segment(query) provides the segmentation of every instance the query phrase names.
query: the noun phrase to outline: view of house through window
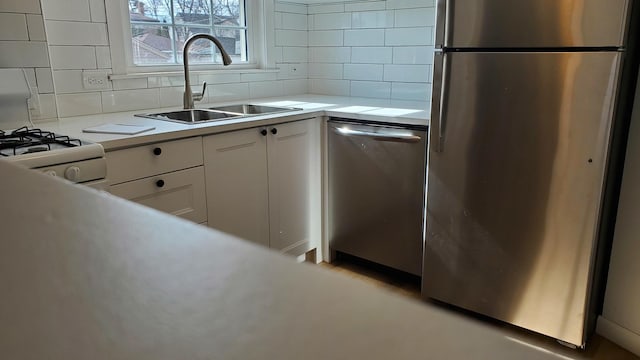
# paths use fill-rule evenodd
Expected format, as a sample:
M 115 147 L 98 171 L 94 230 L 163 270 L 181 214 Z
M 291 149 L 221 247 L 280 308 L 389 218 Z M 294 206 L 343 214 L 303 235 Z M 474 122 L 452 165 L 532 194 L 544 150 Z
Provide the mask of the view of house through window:
M 218 38 L 235 63 L 248 62 L 247 37 L 247 26 L 244 0 L 126 0 L 129 4 L 133 64 L 138 65 L 169 65 L 182 63 L 182 47 L 188 37 L 197 33 L 208 33 Z M 213 44 L 206 40 L 198 40 L 190 47 L 189 61 L 193 64 L 200 64 L 222 63 L 221 56 Z

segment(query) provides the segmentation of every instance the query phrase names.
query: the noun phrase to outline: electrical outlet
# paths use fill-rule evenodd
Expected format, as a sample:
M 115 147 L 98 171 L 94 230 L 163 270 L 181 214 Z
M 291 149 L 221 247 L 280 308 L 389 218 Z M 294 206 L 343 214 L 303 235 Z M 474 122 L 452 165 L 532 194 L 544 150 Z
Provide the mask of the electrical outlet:
M 108 73 L 105 71 L 83 71 L 82 73 L 83 85 L 84 89 L 91 90 L 101 90 L 110 89 L 110 86 L 108 77 Z

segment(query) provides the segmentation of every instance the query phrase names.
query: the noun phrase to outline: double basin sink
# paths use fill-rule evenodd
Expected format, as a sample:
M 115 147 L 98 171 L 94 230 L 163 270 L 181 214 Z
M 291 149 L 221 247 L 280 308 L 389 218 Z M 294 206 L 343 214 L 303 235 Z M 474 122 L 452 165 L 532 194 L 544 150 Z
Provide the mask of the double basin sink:
M 171 121 L 180 123 L 193 124 L 207 122 L 225 120 L 260 115 L 300 110 L 301 109 L 247 104 L 232 105 L 216 107 L 205 109 L 190 109 L 159 113 L 145 114 L 138 114 L 136 116 L 160 120 Z

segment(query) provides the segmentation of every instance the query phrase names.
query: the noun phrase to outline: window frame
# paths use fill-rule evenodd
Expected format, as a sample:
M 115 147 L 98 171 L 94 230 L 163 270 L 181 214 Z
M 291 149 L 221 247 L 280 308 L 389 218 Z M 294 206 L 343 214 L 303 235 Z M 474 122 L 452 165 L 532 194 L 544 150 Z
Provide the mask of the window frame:
M 129 19 L 129 13 L 128 0 L 105 0 L 113 74 L 121 75 L 131 75 L 147 73 L 167 73 L 180 72 L 184 69 L 182 64 L 166 65 L 137 65 L 133 63 L 131 39 L 131 25 Z M 192 71 L 208 71 L 238 69 L 236 70 L 251 69 L 265 69 L 270 67 L 267 59 L 269 51 L 267 50 L 275 45 L 268 39 L 273 38 L 273 25 L 269 28 L 269 23 L 273 24 L 273 17 L 266 14 L 273 14 L 274 5 L 273 0 L 246 0 L 245 5 L 247 33 L 247 49 L 248 55 L 247 62 L 239 63 L 234 63 L 226 67 L 221 64 L 189 64 Z

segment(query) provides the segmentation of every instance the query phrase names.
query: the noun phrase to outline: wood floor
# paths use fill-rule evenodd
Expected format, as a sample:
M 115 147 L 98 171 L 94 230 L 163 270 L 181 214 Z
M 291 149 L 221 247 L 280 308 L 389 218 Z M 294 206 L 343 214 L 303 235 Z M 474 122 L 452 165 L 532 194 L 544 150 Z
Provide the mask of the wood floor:
M 501 331 L 507 332 L 510 336 L 534 346 L 562 355 L 570 359 L 581 360 L 640 360 L 640 358 L 622 348 L 595 333 L 585 350 L 575 350 L 567 348 L 559 344 L 553 339 L 506 324 L 499 322 L 492 322 L 486 319 L 474 318 L 474 314 L 464 314 L 472 320 L 487 322 Z M 351 257 L 343 257 L 331 263 L 320 263 L 321 266 L 371 284 L 377 287 L 385 289 L 404 296 L 421 299 L 419 278 L 382 267 Z M 435 302 L 425 301 L 425 306 L 437 306 L 459 314 L 460 311 Z

